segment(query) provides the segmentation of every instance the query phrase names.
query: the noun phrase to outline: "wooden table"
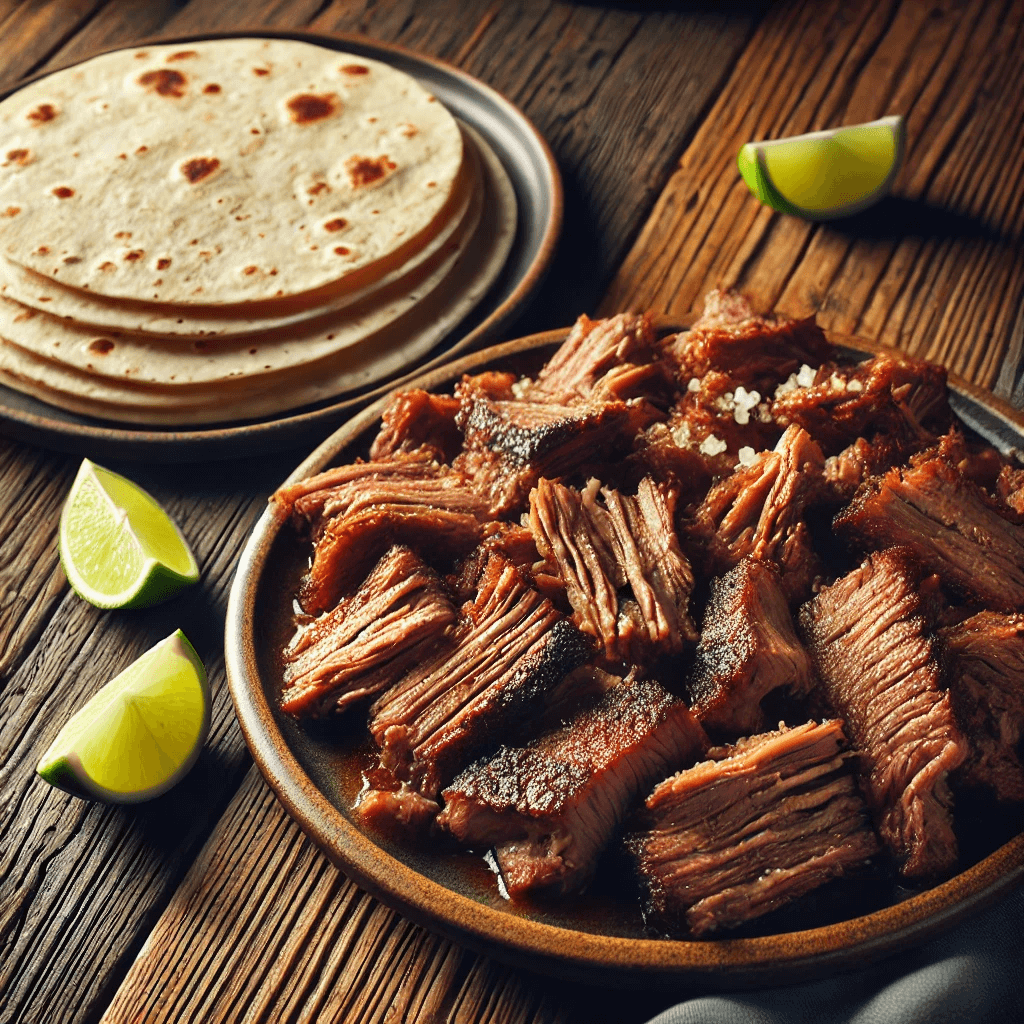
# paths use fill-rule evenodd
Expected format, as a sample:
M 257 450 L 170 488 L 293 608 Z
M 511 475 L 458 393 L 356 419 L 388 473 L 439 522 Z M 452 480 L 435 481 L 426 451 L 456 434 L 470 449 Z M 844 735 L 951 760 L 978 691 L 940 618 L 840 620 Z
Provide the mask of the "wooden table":
M 528 113 L 550 142 L 565 178 L 566 228 L 550 279 L 519 332 L 569 324 L 582 311 L 649 308 L 683 316 L 699 309 L 707 288 L 738 286 L 765 309 L 772 306 L 936 360 L 1006 398 L 1024 400 L 1017 371 L 1024 342 L 1024 5 L 1005 2 L 824 2 L 698 6 L 471 0 L 245 0 L 0 0 L 0 77 L 4 82 L 148 35 L 261 26 L 363 33 L 448 60 L 499 89 Z M 204 573 L 199 589 L 147 613 L 98 612 L 70 592 L 57 560 L 58 515 L 79 459 L 0 440 L 0 1021 L 30 1024 L 108 1021 L 641 1021 L 674 1000 L 670 994 L 617 995 L 542 980 L 475 955 L 412 925 L 361 892 L 326 861 L 285 814 L 249 759 L 224 684 L 222 632 L 226 598 L 237 556 L 269 493 L 306 452 L 192 466 L 118 465 L 161 499 L 192 541 Z M 35 779 L 33 767 L 57 728 L 103 682 L 177 625 L 194 641 L 210 672 L 215 700 L 211 738 L 197 766 L 181 786 L 149 805 L 115 809 L 70 798 Z M 742 142 L 895 114 L 907 115 L 909 152 L 893 198 L 852 220 L 826 228 L 775 214 L 754 202 L 734 169 Z

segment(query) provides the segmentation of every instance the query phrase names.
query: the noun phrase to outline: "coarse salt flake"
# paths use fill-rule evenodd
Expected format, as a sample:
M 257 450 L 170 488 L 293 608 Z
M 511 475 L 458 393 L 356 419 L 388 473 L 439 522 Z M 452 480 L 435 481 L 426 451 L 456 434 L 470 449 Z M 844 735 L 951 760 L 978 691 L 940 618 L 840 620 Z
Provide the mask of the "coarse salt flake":
M 863 386 L 862 382 L 856 379 L 849 380 L 846 385 L 847 390 L 853 392 L 860 392 L 863 390 Z
M 709 456 L 714 456 L 722 453 L 726 451 L 728 447 L 727 442 L 719 438 L 712 434 L 707 436 L 701 443 L 699 447 L 699 452 L 704 455 Z
M 676 427 L 671 432 L 673 440 L 680 447 L 688 447 L 690 440 L 690 426 L 688 422 L 683 421 Z
M 816 370 L 807 364 L 803 364 L 800 369 L 797 375 L 797 383 L 799 387 L 809 387 L 813 385 L 816 374 Z
M 753 447 L 747 446 L 739 448 L 738 455 L 739 464 L 746 467 L 753 465 L 756 460 L 756 453 Z
M 741 425 L 747 425 L 750 420 L 750 410 L 756 408 L 761 398 L 760 393 L 755 390 L 748 392 L 744 387 L 738 386 L 734 395 L 734 420 Z
M 687 388 L 690 393 L 697 393 L 700 389 L 700 379 L 696 377 L 692 377 L 689 382 Z
M 532 379 L 525 377 L 512 383 L 510 390 L 517 399 L 521 399 L 527 391 L 532 385 Z

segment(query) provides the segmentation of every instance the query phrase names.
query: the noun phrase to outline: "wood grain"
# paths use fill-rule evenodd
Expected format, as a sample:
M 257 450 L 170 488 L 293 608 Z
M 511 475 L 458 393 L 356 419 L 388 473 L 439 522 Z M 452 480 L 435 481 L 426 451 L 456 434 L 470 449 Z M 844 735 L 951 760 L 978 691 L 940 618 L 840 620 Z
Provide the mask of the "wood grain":
M 680 315 L 699 309 L 705 292 L 715 286 L 739 287 L 763 308 L 776 307 L 799 317 L 816 313 L 824 327 L 872 338 L 943 363 L 974 382 L 1010 396 L 1021 349 L 1024 266 L 1020 243 L 1024 222 L 1024 102 L 1018 88 L 1024 12 L 1018 3 L 781 4 L 764 20 L 687 151 L 608 293 L 602 308 L 650 307 Z M 900 112 L 907 118 L 908 153 L 892 197 L 866 213 L 831 225 L 815 225 L 761 208 L 739 178 L 734 159 L 743 142 L 871 119 Z

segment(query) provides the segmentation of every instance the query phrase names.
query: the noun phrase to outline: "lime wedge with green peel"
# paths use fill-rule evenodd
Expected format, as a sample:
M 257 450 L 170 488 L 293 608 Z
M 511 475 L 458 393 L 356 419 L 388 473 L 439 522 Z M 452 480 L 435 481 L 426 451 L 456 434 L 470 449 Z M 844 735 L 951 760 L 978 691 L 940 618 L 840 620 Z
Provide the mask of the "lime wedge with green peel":
M 59 537 L 60 559 L 71 586 L 85 600 L 101 608 L 147 607 L 168 598 L 198 580 L 199 570 L 195 559 L 177 526 L 150 495 L 127 479 L 85 459 L 80 468 L 62 512 Z
M 866 208 L 888 193 L 902 162 L 905 131 L 902 116 L 891 116 L 876 121 L 775 140 L 750 143 L 743 146 L 737 158 L 739 170 L 750 189 L 761 202 L 781 212 L 816 220 L 846 216 Z
M 155 797 L 172 787 L 192 767 L 206 739 L 210 722 L 210 692 L 203 664 L 180 629 L 148 651 L 106 685 L 66 723 L 40 761 L 36 771 L 47 782 L 74 795 L 114 803 L 134 803 Z

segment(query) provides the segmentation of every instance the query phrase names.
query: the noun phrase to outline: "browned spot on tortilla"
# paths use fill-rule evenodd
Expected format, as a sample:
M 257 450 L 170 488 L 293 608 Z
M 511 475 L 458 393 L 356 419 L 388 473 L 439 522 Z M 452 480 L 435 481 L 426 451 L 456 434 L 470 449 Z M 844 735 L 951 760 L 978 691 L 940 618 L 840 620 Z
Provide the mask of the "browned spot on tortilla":
M 76 264 L 82 262 L 81 257 L 70 255 L 63 258 L 63 262 L 66 264 Z
M 274 268 L 269 271 L 269 275 L 272 276 L 276 276 L 278 273 L 278 269 Z
M 436 187 L 436 182 L 432 181 L 431 181 L 427 183 L 427 187 L 431 188 Z
M 193 58 L 197 58 L 199 55 L 197 51 L 191 50 L 183 50 L 170 55 L 166 59 L 167 63 Z
M 28 113 L 27 119 L 35 125 L 39 125 L 53 120 L 57 115 L 57 109 L 51 104 L 47 103 L 43 103 Z
M 334 252 L 339 255 L 347 255 L 350 253 L 350 249 L 343 246 L 339 246 L 334 248 Z
M 355 64 L 343 65 L 339 70 L 343 73 L 352 76 L 361 76 L 369 74 L 370 70 L 367 66 Z
M 370 124 L 376 123 L 378 119 L 375 117 L 371 116 L 367 118 L 368 123 L 372 123 Z
M 330 185 L 326 182 L 322 181 L 318 181 L 311 186 L 306 192 L 310 195 L 317 195 L 325 191 L 330 192 L 331 190 Z
M 63 199 L 72 197 L 76 194 L 73 189 L 67 186 L 58 186 L 52 189 L 52 194 L 58 198 Z
M 291 97 L 286 103 L 290 118 L 293 122 L 301 124 L 308 123 L 324 119 L 338 112 L 342 106 L 337 95 L 333 93 L 317 94 L 305 93 Z
M 149 56 L 148 51 L 139 51 L 134 54 L 135 59 L 144 59 Z
M 401 134 L 407 138 L 411 138 L 420 133 L 419 130 L 415 125 L 409 124 L 404 124 L 401 129 Z
M 105 338 L 97 338 L 90 342 L 88 346 L 89 351 L 103 356 L 113 350 L 115 346 L 112 340 Z
M 192 294 L 198 294 L 202 293 L 203 289 L 201 285 L 192 291 Z
M 256 348 L 252 348 L 248 351 L 250 355 L 254 355 L 258 352 Z
M 129 231 L 120 231 L 115 234 L 114 238 L 121 239 L 126 239 L 131 237 L 132 233 Z
M 36 253 L 38 255 L 47 255 L 50 251 L 49 246 L 41 245 L 37 248 Z
M 7 152 L 6 158 L 7 163 L 15 163 L 23 166 L 29 162 L 30 158 L 30 150 L 26 149 L 13 149 Z
M 209 83 L 204 87 L 203 92 L 207 94 L 213 94 L 221 92 L 221 85 L 214 83 Z
M 123 256 L 124 260 L 132 262 L 136 261 L 144 256 L 144 250 L 131 250 Z
M 335 336 L 334 334 L 328 334 L 327 336 L 327 340 L 333 340 Z
M 157 287 L 163 284 L 163 279 L 161 278 L 157 278 L 153 283 L 153 287 Z
M 40 296 L 38 300 L 38 301 L 43 302 L 47 302 L 52 301 L 52 297 L 46 296 Z
M 161 68 L 156 70 L 145 72 L 137 79 L 138 83 L 149 91 L 155 92 L 161 96 L 179 98 L 185 95 L 187 80 L 186 76 L 174 69 Z
M 261 133 L 259 128 L 252 128 L 251 130 L 250 128 L 250 133 L 254 135 L 260 135 Z
M 157 269 L 162 270 L 166 269 L 171 266 L 171 262 L 172 262 L 170 258 L 161 258 L 157 260 Z
M 141 154 L 148 151 L 148 147 L 145 145 L 141 145 L 136 149 L 135 154 Z
M 122 160 L 126 160 L 127 158 L 127 154 L 125 153 L 121 153 L 118 158 Z
M 99 266 L 99 270 L 105 272 L 109 272 L 113 271 L 117 268 L 114 263 L 109 261 L 106 261 Z
M 256 75 L 261 77 L 269 75 L 270 73 L 269 69 L 266 68 L 254 67 L 252 72 Z
M 244 268 L 244 273 L 247 275 L 252 275 L 258 271 L 258 267 L 254 265 L 250 265 Z
M 209 342 L 199 339 L 201 340 L 196 340 L 193 344 L 194 349 L 197 351 L 205 351 L 209 349 Z
M 20 207 L 14 206 L 8 206 L 4 212 L 4 216 L 8 217 L 12 217 L 17 215 L 20 211 Z
M 195 184 L 212 175 L 220 165 L 219 159 L 212 157 L 197 157 L 186 161 L 181 166 L 181 171 L 183 175 L 190 183 Z
M 345 166 L 348 171 L 353 188 L 359 188 L 368 186 L 382 179 L 392 172 L 398 166 L 386 154 L 376 158 L 357 156 L 350 157 Z
M 433 96 L 428 96 L 427 98 L 427 102 L 436 102 L 436 98 Z
M 326 231 L 331 232 L 336 232 L 346 227 L 348 222 L 344 219 L 339 217 L 326 222 L 323 226 Z

